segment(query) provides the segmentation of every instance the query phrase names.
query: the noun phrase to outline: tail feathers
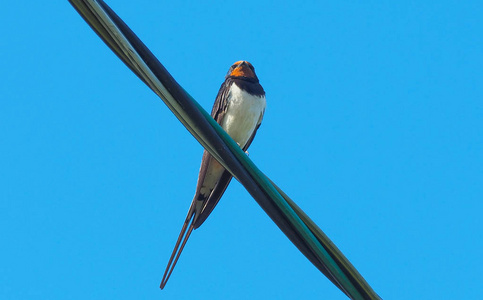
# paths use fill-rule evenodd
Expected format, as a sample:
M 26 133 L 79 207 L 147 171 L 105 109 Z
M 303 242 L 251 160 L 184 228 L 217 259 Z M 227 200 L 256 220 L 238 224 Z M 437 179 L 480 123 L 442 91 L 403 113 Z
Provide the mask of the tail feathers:
M 193 204 L 189 211 L 178 238 L 166 268 L 159 288 L 163 289 L 170 277 L 184 248 L 186 243 L 190 236 L 194 228 L 193 223 L 195 219 L 195 209 Z
M 229 184 L 232 178 L 232 176 L 229 172 L 225 170 L 220 177 L 220 178 L 214 188 L 211 192 L 208 198 L 203 201 L 203 205 L 199 213 L 193 220 L 194 229 L 196 229 L 202 225 L 203 223 L 209 216 L 221 198 Z

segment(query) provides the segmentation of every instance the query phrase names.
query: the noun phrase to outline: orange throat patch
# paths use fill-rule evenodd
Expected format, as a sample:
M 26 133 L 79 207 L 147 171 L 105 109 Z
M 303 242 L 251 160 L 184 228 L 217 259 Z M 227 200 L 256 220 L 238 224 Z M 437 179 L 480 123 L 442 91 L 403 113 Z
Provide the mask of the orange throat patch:
M 249 66 L 245 65 L 241 65 L 237 67 L 231 72 L 230 76 L 239 77 L 247 77 L 251 78 L 255 77 L 255 75 L 253 71 L 251 70 Z

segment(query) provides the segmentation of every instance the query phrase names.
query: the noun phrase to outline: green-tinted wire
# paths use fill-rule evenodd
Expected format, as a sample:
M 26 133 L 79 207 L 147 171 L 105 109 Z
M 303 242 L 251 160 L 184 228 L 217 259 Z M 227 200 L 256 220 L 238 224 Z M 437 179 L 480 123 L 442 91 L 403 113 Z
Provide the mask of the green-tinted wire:
M 238 146 L 198 103 L 188 95 L 202 113 L 204 117 L 215 130 L 229 149 L 236 157 L 258 184 L 267 194 L 289 221 L 303 237 L 309 246 L 317 255 L 321 262 L 329 268 L 330 272 L 334 275 L 352 299 L 380 299 L 375 297 L 367 298 L 367 295 L 362 296 L 351 280 L 349 280 L 344 272 L 334 260 L 335 257 L 344 261 L 350 265 L 348 269 L 351 277 L 356 277 L 356 282 L 363 286 L 367 287 L 372 291 L 369 286 L 336 247 L 332 244 L 338 252 L 334 255 L 333 253 L 329 253 L 321 239 L 321 234 L 325 236 L 321 231 L 278 187 L 274 186 L 266 176 L 258 169 Z M 217 154 L 213 146 L 208 141 L 204 139 L 204 134 L 196 127 L 188 114 L 184 112 L 172 95 L 168 91 L 169 89 L 164 87 L 164 91 L 160 94 L 159 90 L 154 87 L 149 77 L 140 70 L 138 66 L 132 64 L 129 54 L 122 50 L 122 45 L 119 45 L 109 32 L 109 30 L 116 30 L 115 25 L 111 24 L 104 24 L 98 20 L 95 15 L 90 12 L 94 9 L 102 9 L 96 1 L 79 1 L 72 0 L 70 1 L 90 25 L 131 70 L 163 99 L 168 106 L 202 145 L 218 160 L 229 170 L 230 169 Z M 87 3 L 92 7 L 89 9 L 81 5 Z
M 365 298 L 374 299 L 380 299 L 380 298 L 357 270 L 329 238 L 305 213 L 297 204 L 274 183 L 269 179 L 272 184 L 307 226 L 320 242 L 324 246 L 333 258 L 350 276 L 363 291 L 366 296 Z
M 245 167 L 258 183 L 261 188 L 268 192 L 271 198 L 303 236 L 305 240 L 309 242 L 310 248 L 317 253 L 322 262 L 328 267 L 331 272 L 354 299 L 363 299 L 363 298 L 347 277 L 346 275 L 340 268 L 308 227 L 297 214 L 292 207 L 272 184 L 270 180 L 262 173 L 243 151 L 219 125 L 208 114 L 193 98 L 193 101 L 204 114 L 207 119 L 228 146 L 231 151 L 235 154 L 237 158 Z

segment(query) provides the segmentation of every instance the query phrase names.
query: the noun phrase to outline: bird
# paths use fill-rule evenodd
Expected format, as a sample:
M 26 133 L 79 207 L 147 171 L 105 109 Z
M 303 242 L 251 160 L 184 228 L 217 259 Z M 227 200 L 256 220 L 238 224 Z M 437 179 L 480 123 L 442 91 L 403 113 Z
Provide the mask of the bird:
M 214 103 L 211 114 L 213 118 L 232 138 L 246 153 L 260 126 L 263 118 L 266 105 L 265 91 L 260 84 L 253 65 L 247 61 L 237 61 L 230 67 L 220 88 Z M 171 275 L 183 249 L 193 230 L 199 228 L 208 217 L 224 193 L 232 178 L 231 174 L 215 159 L 205 150 L 203 154 L 195 193 L 187 215 L 163 276 L 160 286 L 163 289 Z

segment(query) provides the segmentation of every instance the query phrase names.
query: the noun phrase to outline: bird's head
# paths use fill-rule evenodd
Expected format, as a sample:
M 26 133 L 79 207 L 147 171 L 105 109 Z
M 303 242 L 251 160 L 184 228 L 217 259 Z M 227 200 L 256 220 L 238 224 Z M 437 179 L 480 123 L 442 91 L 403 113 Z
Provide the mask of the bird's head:
M 255 73 L 255 72 L 254 68 L 250 62 L 246 61 L 236 61 L 230 68 L 226 76 L 226 78 L 233 78 L 246 80 L 251 81 L 258 82 L 258 79 Z

